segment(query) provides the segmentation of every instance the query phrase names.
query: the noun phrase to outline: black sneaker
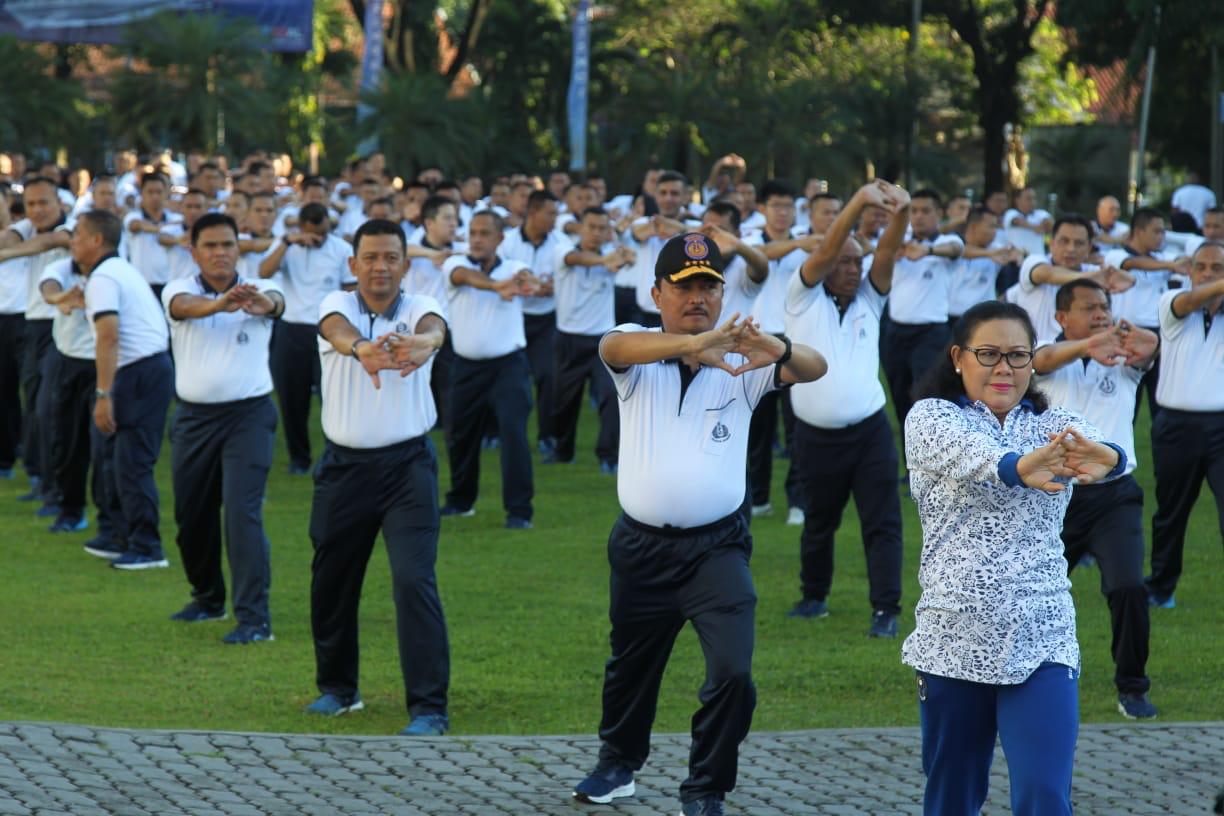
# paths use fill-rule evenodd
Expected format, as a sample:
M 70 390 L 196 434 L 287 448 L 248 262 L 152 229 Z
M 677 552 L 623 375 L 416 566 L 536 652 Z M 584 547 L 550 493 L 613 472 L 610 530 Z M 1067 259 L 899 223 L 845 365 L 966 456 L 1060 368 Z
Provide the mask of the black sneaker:
M 202 605 L 195 601 L 191 601 L 178 612 L 171 616 L 169 620 L 190 623 L 213 621 L 226 619 L 227 614 L 224 608 L 220 609 L 210 608 Z
M 96 538 L 86 543 L 83 548 L 88 553 L 97 557 L 110 560 L 117 559 L 126 552 L 126 547 L 121 543 L 111 540 L 101 540 Z
M 304 464 L 300 463 L 290 463 L 287 470 L 289 475 L 307 475 L 311 472 L 311 467 L 309 463 Z
M 815 599 L 803 599 L 794 605 L 794 607 L 787 613 L 788 617 L 807 618 L 820 618 L 827 617 L 829 614 L 826 601 Z
M 632 770 L 622 765 L 605 765 L 601 764 L 576 786 L 572 794 L 574 799 L 579 802 L 595 804 L 607 804 L 615 799 L 635 795 L 635 785 Z
M 227 644 L 247 645 L 253 643 L 271 641 L 275 640 L 268 623 L 262 624 L 240 624 L 232 631 L 223 637 L 222 641 Z
M 1129 719 L 1151 719 L 1157 716 L 1159 710 L 1151 703 L 1147 693 L 1121 693 L 1118 699 L 1118 711 L 1125 717 Z
M 876 638 L 896 638 L 898 635 L 898 629 L 897 616 L 893 613 L 882 610 L 878 610 L 873 612 L 871 624 L 869 632 L 869 637 Z
M 48 528 L 49 532 L 55 533 L 70 532 L 80 532 L 88 529 L 88 520 L 83 516 L 69 516 L 61 514 L 53 524 Z
M 686 803 L 682 803 L 681 816 L 724 816 L 725 812 L 722 799 L 716 795 L 712 795 Z
M 532 529 L 533 525 L 530 520 L 518 517 L 511 516 L 506 519 L 505 526 L 506 529 L 521 530 L 525 530 Z

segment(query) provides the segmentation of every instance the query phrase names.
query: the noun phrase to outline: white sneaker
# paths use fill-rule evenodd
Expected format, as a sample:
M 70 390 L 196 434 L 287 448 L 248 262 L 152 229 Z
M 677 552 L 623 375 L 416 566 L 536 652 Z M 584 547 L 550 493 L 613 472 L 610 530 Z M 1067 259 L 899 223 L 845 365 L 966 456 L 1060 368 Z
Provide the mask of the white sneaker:
M 803 510 L 797 507 L 791 507 L 789 510 L 786 523 L 789 526 L 804 526 L 805 515 Z
M 772 506 L 770 502 L 762 505 L 753 505 L 751 509 L 751 517 L 767 516 L 772 514 Z

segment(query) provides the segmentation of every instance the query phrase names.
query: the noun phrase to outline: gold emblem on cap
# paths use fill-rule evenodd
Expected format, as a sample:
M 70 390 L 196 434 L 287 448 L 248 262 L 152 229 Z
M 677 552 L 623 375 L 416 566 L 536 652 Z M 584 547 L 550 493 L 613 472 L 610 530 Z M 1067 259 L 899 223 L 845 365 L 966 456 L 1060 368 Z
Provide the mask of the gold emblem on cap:
M 684 241 L 685 245 L 684 250 L 687 257 L 693 260 L 700 261 L 705 259 L 709 254 L 709 249 L 707 244 L 703 235 L 695 233 L 684 236 Z

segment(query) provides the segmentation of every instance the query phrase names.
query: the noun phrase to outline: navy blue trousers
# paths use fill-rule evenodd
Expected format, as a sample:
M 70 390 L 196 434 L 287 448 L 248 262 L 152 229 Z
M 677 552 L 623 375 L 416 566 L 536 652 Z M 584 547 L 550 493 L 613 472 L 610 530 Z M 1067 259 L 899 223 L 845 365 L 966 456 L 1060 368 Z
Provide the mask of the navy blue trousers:
M 159 496 L 154 476 L 154 471 L 161 447 L 169 404 L 173 394 L 173 370 L 168 352 L 161 352 L 118 368 L 112 387 L 113 415 L 118 430 L 106 440 L 106 449 L 113 462 L 112 476 L 122 515 L 122 527 L 116 531 L 120 539 L 126 542 L 128 552 L 162 558 L 163 552 L 159 528 Z
M 1078 728 L 1078 671 L 1064 665 L 1045 662 L 1020 685 L 990 685 L 918 672 L 923 769 L 927 777 L 923 812 L 928 816 L 978 816 L 986 799 L 996 737 L 1001 741 L 1008 766 L 1011 794 L 1011 808 L 1014 816 L 1068 816 L 1072 813 L 1071 792 L 1073 764 Z

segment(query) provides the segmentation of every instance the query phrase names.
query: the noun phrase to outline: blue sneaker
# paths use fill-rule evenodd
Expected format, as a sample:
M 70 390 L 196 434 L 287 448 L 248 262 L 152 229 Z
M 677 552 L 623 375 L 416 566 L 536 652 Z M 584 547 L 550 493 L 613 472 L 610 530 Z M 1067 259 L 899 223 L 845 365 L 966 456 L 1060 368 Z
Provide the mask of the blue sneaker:
M 227 615 L 226 610 L 206 607 L 195 601 L 191 601 L 178 612 L 171 616 L 169 620 L 190 623 L 213 621 L 226 619 Z
M 551 438 L 542 438 L 538 440 L 537 447 L 539 454 L 547 454 L 555 452 L 555 440 Z
M 464 509 L 453 505 L 447 504 L 440 508 L 439 515 L 443 517 L 464 517 L 462 518 L 474 517 L 476 514 L 475 508 L 471 507 Z
M 521 530 L 533 529 L 533 525 L 530 520 L 518 517 L 511 516 L 506 519 L 505 526 L 506 529 Z
M 362 710 L 364 706 L 359 694 L 354 694 L 352 698 L 345 699 L 333 694 L 328 693 L 322 695 L 303 710 L 307 713 L 324 716 L 338 716 L 348 713 Z
M 222 638 L 222 642 L 233 645 L 246 645 L 252 643 L 271 641 L 275 639 L 270 630 L 270 624 L 265 623 L 261 624 L 240 624 L 233 630 Z
M 45 503 L 35 511 L 35 516 L 45 518 L 58 517 L 61 513 L 61 509 L 58 504 L 50 503 Z
M 409 724 L 398 733 L 402 736 L 443 736 L 449 728 L 449 721 L 446 715 L 435 713 L 431 714 L 424 714 L 413 718 Z
M 162 555 L 149 555 L 127 552 L 112 560 L 111 566 L 116 569 L 132 571 L 169 567 L 169 561 Z
M 68 516 L 60 515 L 55 522 L 47 530 L 52 533 L 71 532 L 80 532 L 85 530 L 89 527 L 88 520 L 83 516 Z
M 635 795 L 634 771 L 623 765 L 601 763 L 581 782 L 574 789 L 572 795 L 577 802 L 596 804 L 607 804 L 615 799 Z
M 1157 608 L 1166 609 L 1172 609 L 1176 608 L 1176 602 L 1173 594 L 1162 596 L 1154 592 L 1149 589 L 1148 598 L 1149 605 Z
M 1159 710 L 1151 703 L 1147 693 L 1121 693 L 1118 699 L 1118 711 L 1125 717 L 1129 719 L 1151 719 L 1157 716 Z
M 100 558 L 111 560 L 116 559 L 125 554 L 127 548 L 122 544 L 113 540 L 103 540 L 99 538 L 95 538 L 84 545 L 85 552 Z
M 883 610 L 878 610 L 873 612 L 872 619 L 869 631 L 869 637 L 876 638 L 896 638 L 898 635 L 898 627 L 897 616 L 890 612 Z
M 40 500 L 44 497 L 42 495 L 41 480 L 39 477 L 30 477 L 30 491 L 18 497 L 18 501 L 29 502 Z
M 804 599 L 799 602 L 787 613 L 788 617 L 809 618 L 820 618 L 827 617 L 829 614 L 826 601 L 814 599 Z
M 610 475 L 614 476 L 618 474 L 618 464 L 605 460 L 600 462 L 600 473 L 604 475 Z
M 712 795 L 686 803 L 682 803 L 681 816 L 724 816 L 725 812 L 722 799 L 716 795 Z
M 500 441 L 499 437 L 486 437 L 482 439 L 481 446 L 482 450 L 494 450 L 500 448 Z

